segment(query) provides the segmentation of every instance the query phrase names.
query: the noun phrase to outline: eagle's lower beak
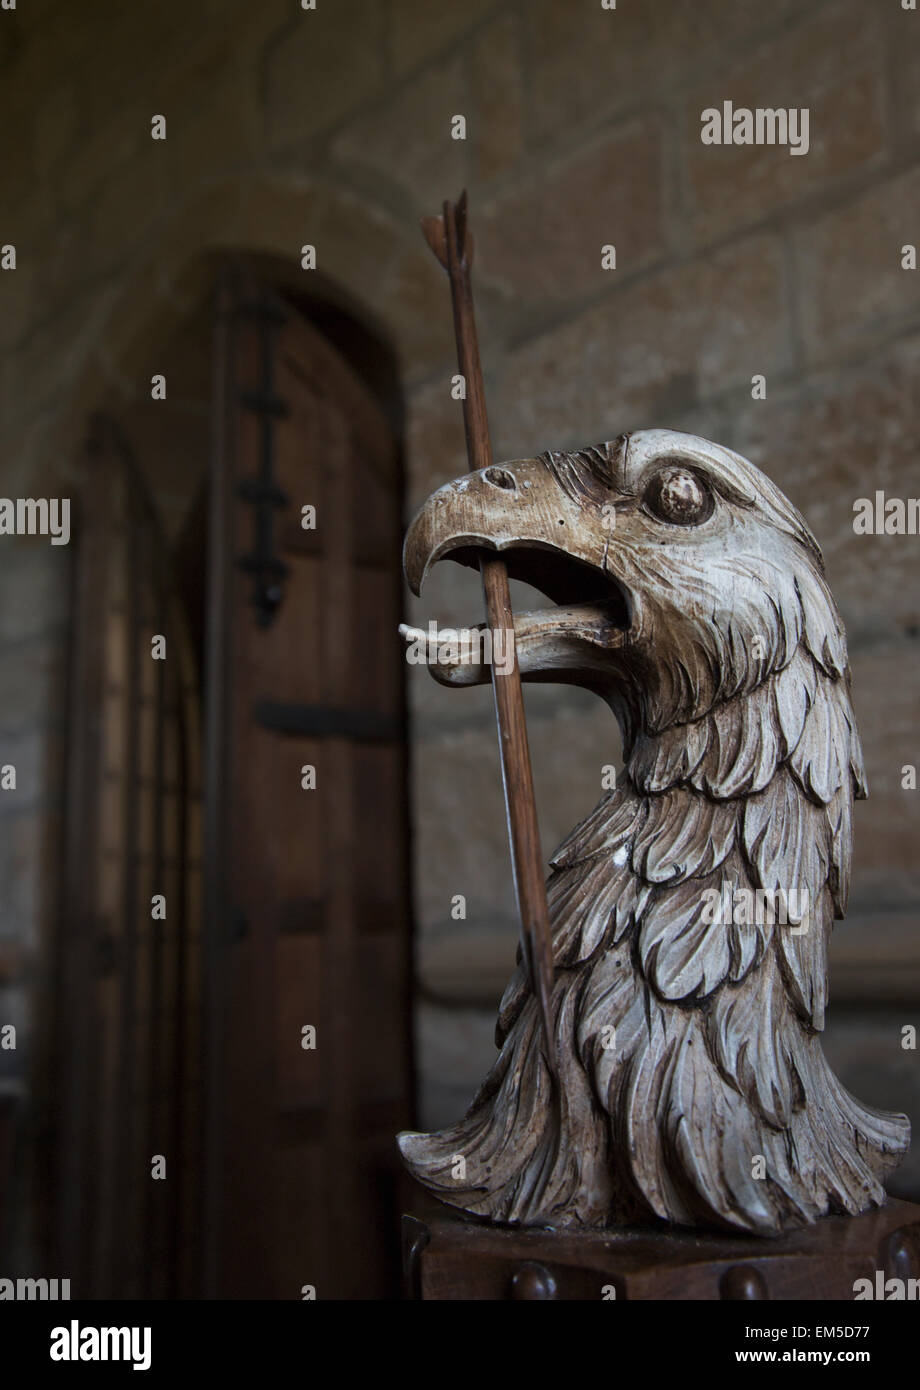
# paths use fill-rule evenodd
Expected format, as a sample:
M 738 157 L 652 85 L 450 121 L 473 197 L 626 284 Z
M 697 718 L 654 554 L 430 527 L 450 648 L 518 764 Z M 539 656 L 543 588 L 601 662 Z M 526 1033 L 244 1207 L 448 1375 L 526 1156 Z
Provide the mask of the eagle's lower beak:
M 496 465 L 445 484 L 424 503 L 409 528 L 404 545 L 404 569 L 411 589 L 418 595 L 432 566 L 443 557 L 477 568 L 482 550 L 502 553 L 511 577 L 538 588 L 555 607 L 514 615 L 514 645 L 522 675 L 534 678 L 571 680 L 599 665 L 590 652 L 622 645 L 630 620 L 630 600 L 622 586 L 606 572 L 614 511 L 573 496 L 563 489 L 543 459 L 527 459 Z M 448 661 L 438 657 L 440 633 L 428 636 L 428 664 L 436 678 L 447 684 L 472 684 L 490 679 L 477 653 L 480 625 L 461 634 Z M 402 628 L 404 638 L 417 644 L 427 635 L 420 629 Z

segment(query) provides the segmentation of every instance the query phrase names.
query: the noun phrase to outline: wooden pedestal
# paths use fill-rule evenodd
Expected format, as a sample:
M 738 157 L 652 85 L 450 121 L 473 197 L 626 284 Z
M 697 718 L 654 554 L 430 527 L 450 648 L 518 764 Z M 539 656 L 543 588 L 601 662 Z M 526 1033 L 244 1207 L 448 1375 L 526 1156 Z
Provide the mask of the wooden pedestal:
M 876 1291 L 881 1280 L 920 1280 L 920 1204 L 892 1200 L 884 1208 L 855 1217 L 828 1217 L 813 1226 L 773 1240 L 649 1227 L 576 1234 L 484 1225 L 440 1207 L 403 1217 L 403 1252 L 408 1296 L 427 1300 L 482 1299 L 559 1300 L 601 1299 L 660 1300 L 853 1300 L 856 1279 L 871 1279 L 874 1298 L 885 1294 Z M 897 1294 L 898 1285 L 891 1285 L 887 1294 Z

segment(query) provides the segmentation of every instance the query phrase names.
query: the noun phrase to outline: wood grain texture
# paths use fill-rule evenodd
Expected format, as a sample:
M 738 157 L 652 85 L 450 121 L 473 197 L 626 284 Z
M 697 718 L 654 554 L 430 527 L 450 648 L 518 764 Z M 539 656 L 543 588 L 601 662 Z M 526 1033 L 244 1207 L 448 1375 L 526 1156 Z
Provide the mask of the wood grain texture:
M 846 641 L 817 542 L 802 517 L 765 475 L 737 454 L 698 437 L 652 429 L 579 452 L 512 461 L 441 487 L 420 510 L 405 539 L 406 576 L 417 593 L 431 565 L 446 556 L 471 565 L 484 547 L 500 553 L 510 575 L 541 588 L 551 606 L 513 619 L 522 678 L 583 684 L 606 700 L 621 726 L 624 756 L 616 784 L 554 854 L 548 883 L 555 975 L 550 1006 L 560 1075 L 550 1077 L 539 1047 L 539 1014 L 525 969 L 516 970 L 501 1002 L 496 1039 L 501 1053 L 463 1121 L 437 1134 L 403 1134 L 399 1141 L 409 1169 L 439 1200 L 496 1222 L 591 1230 L 652 1219 L 773 1236 L 827 1215 L 860 1212 L 884 1202 L 883 1180 L 907 1150 L 907 1118 L 874 1111 L 847 1093 L 827 1066 L 820 1044 L 827 1001 L 827 945 L 834 918 L 843 916 L 848 896 L 854 799 L 867 794 L 850 694 Z M 489 679 L 473 642 L 461 644 L 442 662 L 440 637 L 428 652 L 433 676 L 459 687 Z
M 403 1250 L 408 1296 L 428 1300 L 465 1300 L 565 1301 L 590 1299 L 743 1301 L 853 1299 L 856 1280 L 869 1279 L 875 1289 L 879 1272 L 884 1280 L 920 1278 L 920 1205 L 893 1201 L 882 1208 L 852 1219 L 837 1217 L 766 1243 L 741 1236 L 712 1236 L 667 1229 L 573 1234 L 491 1228 L 441 1211 L 404 1217 Z
M 225 908 L 213 921 L 215 1110 L 212 1143 L 216 1186 L 214 1296 L 283 1298 L 311 1283 L 321 1298 L 385 1297 L 399 1285 L 383 1211 L 396 1165 L 390 1135 L 410 1118 L 409 959 L 400 653 L 382 637 L 397 622 L 399 594 L 391 560 L 399 539 L 398 460 L 394 440 L 376 400 L 350 364 L 294 307 L 247 278 L 230 282 L 223 375 L 217 386 L 227 426 L 218 437 L 211 484 L 221 503 L 212 534 L 218 602 L 209 603 L 214 640 L 225 646 L 210 687 L 223 722 L 211 732 L 216 748 L 209 813 L 215 881 Z M 266 461 L 264 421 L 248 402 L 264 375 L 266 346 L 271 347 L 273 391 L 285 406 L 271 430 L 271 477 L 288 502 L 278 510 L 277 540 L 289 573 L 272 624 L 260 626 L 251 604 L 252 578 L 236 562 L 253 545 L 253 510 L 240 485 L 258 476 Z M 314 503 L 320 520 L 315 548 L 287 548 L 286 539 L 298 531 L 302 501 Z M 315 767 L 316 789 L 304 791 L 300 770 Z M 302 1047 L 303 1026 L 314 1026 L 316 1047 Z M 254 1017 L 267 1023 L 250 1034 L 239 1022 Z M 279 325 L 266 345 L 266 323 Z

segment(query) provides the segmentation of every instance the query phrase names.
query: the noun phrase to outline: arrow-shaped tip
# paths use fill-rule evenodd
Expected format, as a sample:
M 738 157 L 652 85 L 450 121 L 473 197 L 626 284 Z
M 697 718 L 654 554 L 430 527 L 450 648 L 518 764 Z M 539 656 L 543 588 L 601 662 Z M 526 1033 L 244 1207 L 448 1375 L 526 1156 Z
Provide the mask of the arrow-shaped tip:
M 440 216 L 427 216 L 420 219 L 420 225 L 428 245 L 444 268 L 448 269 L 448 256 L 446 232 L 444 218 Z

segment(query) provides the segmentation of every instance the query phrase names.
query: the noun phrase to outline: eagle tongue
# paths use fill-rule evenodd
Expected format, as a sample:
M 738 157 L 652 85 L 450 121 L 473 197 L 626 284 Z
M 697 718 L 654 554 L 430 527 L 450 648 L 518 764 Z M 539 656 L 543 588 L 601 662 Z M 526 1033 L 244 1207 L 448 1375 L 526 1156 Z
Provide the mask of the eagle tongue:
M 614 599 L 595 599 L 590 601 L 514 613 L 514 651 L 522 674 L 567 666 L 565 651 L 574 640 L 609 649 L 622 644 L 626 637 L 621 606 Z M 490 678 L 484 655 L 482 635 L 488 624 L 480 623 L 468 629 L 424 629 L 400 623 L 399 631 L 407 643 L 427 652 L 427 661 L 436 679 L 453 686 L 477 684 Z M 499 646 L 496 637 L 495 660 L 504 660 L 510 644 Z
M 550 608 L 514 613 L 515 644 L 520 654 L 524 647 L 537 643 L 544 643 L 555 638 L 575 637 L 599 646 L 614 646 L 622 642 L 624 631 L 617 603 L 609 599 L 595 599 L 580 603 L 559 605 Z

